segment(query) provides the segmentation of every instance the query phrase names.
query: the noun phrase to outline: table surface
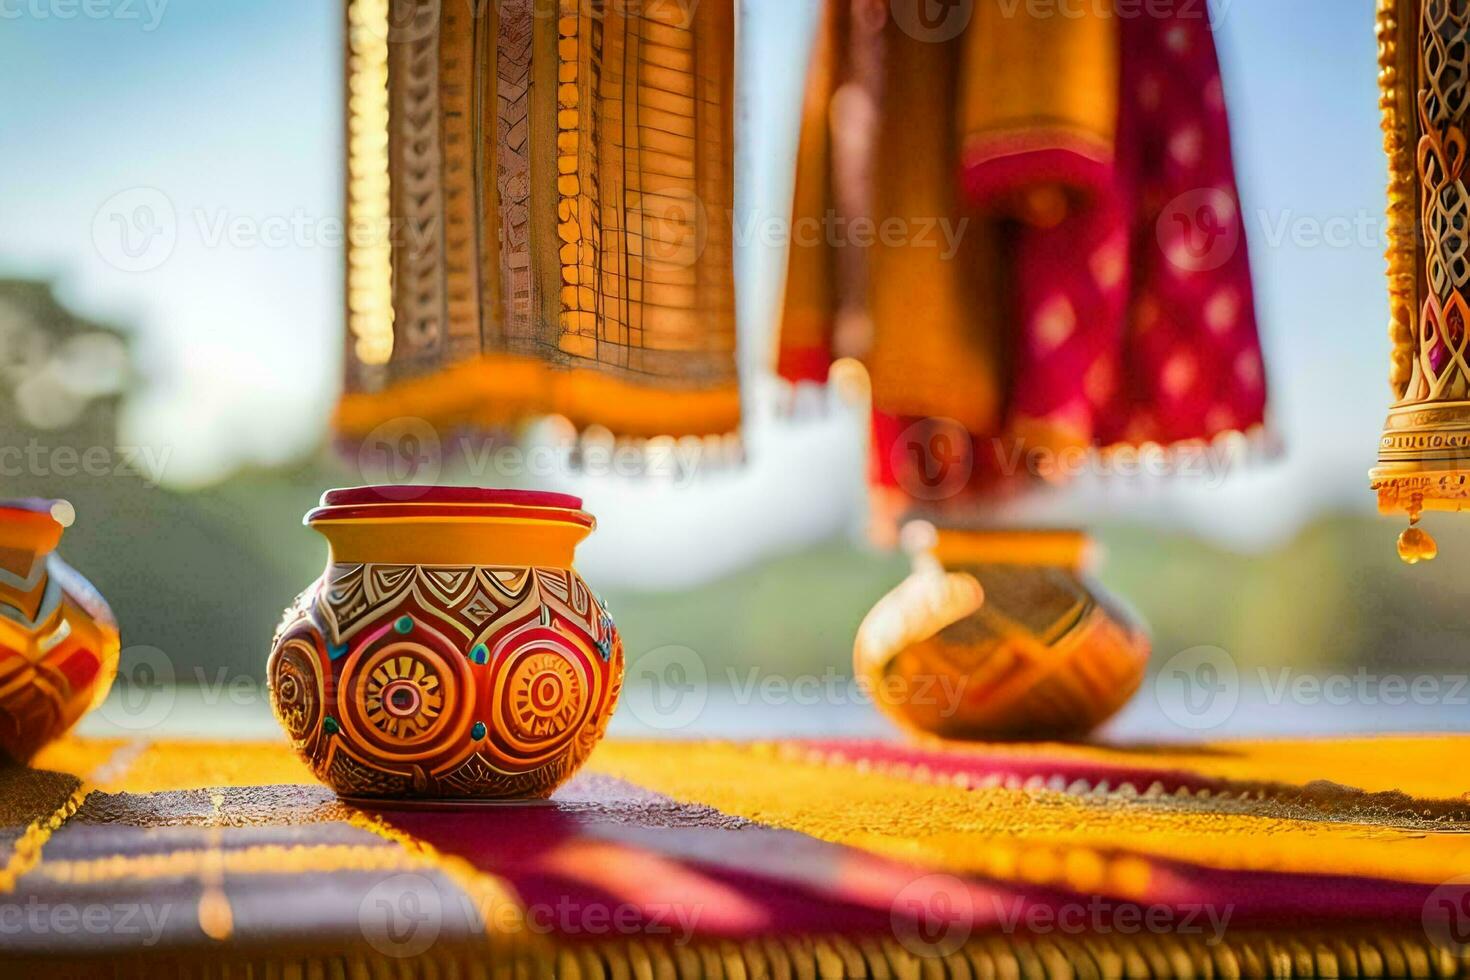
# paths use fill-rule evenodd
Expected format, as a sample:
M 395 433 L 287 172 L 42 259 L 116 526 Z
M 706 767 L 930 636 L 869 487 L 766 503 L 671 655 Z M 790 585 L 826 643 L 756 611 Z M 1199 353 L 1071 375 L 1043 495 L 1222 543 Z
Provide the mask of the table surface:
M 1470 803 L 1466 737 L 1409 737 L 1107 746 L 951 744 L 880 739 L 604 741 L 582 772 L 549 801 L 443 810 L 345 804 L 312 779 L 276 732 L 263 741 L 160 738 L 157 727 L 122 738 L 70 738 L 45 750 L 33 769 L 0 769 L 0 967 L 65 975 L 223 975 L 227 967 L 287 975 L 481 975 L 497 969 L 529 976 L 787 976 L 1050 975 L 1311 974 L 1456 975 L 1470 963 L 1444 910 L 1470 906 Z M 245 716 L 216 711 L 225 725 Z

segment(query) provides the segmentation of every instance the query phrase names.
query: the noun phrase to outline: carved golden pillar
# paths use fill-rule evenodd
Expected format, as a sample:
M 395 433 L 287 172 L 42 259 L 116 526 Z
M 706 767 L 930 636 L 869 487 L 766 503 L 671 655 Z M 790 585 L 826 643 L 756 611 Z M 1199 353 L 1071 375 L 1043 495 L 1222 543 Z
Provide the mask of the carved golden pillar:
M 1470 286 L 1470 194 L 1466 188 L 1466 123 L 1470 110 L 1470 0 L 1379 0 L 1378 28 L 1383 125 L 1390 162 L 1389 211 L 1392 366 L 1390 376 L 1394 398 L 1380 443 L 1379 464 L 1370 474 L 1381 513 L 1406 513 L 1411 525 L 1399 539 L 1399 554 L 1410 563 L 1435 557 L 1435 542 L 1416 525 L 1424 510 L 1460 510 L 1470 504 L 1470 362 L 1467 358 L 1467 290 Z

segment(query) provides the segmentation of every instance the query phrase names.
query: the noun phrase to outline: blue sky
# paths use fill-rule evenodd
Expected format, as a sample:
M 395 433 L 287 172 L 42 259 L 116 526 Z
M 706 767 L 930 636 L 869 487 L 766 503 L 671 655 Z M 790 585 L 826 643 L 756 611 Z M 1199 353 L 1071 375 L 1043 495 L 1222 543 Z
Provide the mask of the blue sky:
M 340 217 L 340 7 L 331 0 L 151 0 L 93 0 L 94 15 L 61 19 L 68 0 L 0 0 L 0 273 L 51 276 L 74 306 L 135 329 L 151 386 L 127 417 L 131 437 L 170 445 L 172 479 L 186 484 L 218 478 L 239 464 L 287 459 L 320 441 L 337 382 L 341 344 L 340 253 L 330 232 Z M 1385 172 L 1376 105 L 1372 0 L 1234 0 L 1214 4 L 1273 385 L 1275 418 L 1289 455 L 1269 472 L 1249 476 L 1227 495 L 1196 501 L 1186 494 L 1171 505 L 1231 528 L 1258 521 L 1261 500 L 1275 500 L 1281 528 L 1327 507 L 1372 505 L 1365 485 L 1387 399 L 1382 219 Z M 789 155 L 811 7 L 791 0 L 749 0 L 742 20 L 743 88 L 749 103 L 742 138 L 742 207 L 780 212 L 789 191 Z M 119 270 L 93 239 L 115 194 L 159 193 L 177 218 L 177 236 L 165 260 L 142 271 Z M 758 342 L 778 282 L 771 255 L 741 257 L 745 339 Z

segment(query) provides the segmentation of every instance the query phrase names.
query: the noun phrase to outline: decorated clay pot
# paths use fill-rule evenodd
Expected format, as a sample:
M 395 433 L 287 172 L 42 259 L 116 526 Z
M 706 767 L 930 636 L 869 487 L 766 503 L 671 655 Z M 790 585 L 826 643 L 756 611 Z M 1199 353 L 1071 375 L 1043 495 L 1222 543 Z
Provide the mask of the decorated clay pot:
M 119 659 L 119 634 L 115 618 L 97 591 L 54 552 L 73 515 L 71 505 L 61 500 L 0 501 L 0 751 L 13 760 L 25 762 L 48 743 L 58 738 L 105 698 L 115 678 Z
M 331 490 L 304 521 L 329 541 L 329 560 L 324 574 L 297 598 L 277 632 L 267 670 L 273 708 L 297 751 L 319 778 L 344 797 L 400 800 L 479 800 L 546 796 L 581 765 L 601 737 L 618 698 L 624 667 L 621 642 L 606 608 L 573 568 L 574 549 L 596 526 L 576 497 L 554 493 L 466 488 L 389 486 Z
M 855 672 L 870 688 L 876 705 L 901 726 L 916 733 L 965 740 L 1072 738 L 1086 735 L 1120 709 L 1137 690 L 1145 674 L 1151 644 L 1145 626 L 1085 573 L 1090 548 L 1086 535 L 1071 531 L 992 532 L 940 529 L 930 547 L 917 554 L 914 572 L 873 607 L 860 627 L 855 646 Z

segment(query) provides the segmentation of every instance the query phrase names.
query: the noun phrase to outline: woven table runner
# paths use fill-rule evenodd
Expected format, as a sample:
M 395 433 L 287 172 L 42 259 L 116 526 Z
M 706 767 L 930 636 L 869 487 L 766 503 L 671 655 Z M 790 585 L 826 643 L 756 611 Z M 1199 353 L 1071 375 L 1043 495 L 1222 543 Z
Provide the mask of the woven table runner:
M 1469 737 L 1406 737 L 1352 740 L 1240 743 L 1201 747 L 974 746 L 873 742 L 607 742 L 551 801 L 461 808 L 366 809 L 345 804 L 313 780 L 284 744 L 70 739 L 46 749 L 33 768 L 0 771 L 0 954 L 9 975 L 158 976 L 932 977 L 1113 976 L 1458 976 L 1470 970 L 1470 806 Z

